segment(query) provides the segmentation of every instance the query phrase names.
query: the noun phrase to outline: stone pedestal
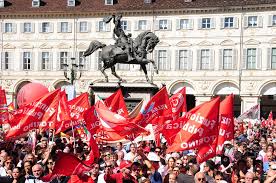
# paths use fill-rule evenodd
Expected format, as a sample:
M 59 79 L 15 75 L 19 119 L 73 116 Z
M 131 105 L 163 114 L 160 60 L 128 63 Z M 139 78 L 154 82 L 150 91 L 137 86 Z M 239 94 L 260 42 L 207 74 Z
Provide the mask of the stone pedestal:
M 130 112 L 142 99 L 144 100 L 144 104 L 146 104 L 155 93 L 159 91 L 159 89 L 156 85 L 147 83 L 115 83 L 109 82 L 107 83 L 94 83 L 90 84 L 90 90 L 91 102 L 92 104 L 96 102 L 97 98 L 97 97 L 94 96 L 99 96 L 99 97 L 104 99 L 108 97 L 120 88 L 121 88 L 127 107 Z

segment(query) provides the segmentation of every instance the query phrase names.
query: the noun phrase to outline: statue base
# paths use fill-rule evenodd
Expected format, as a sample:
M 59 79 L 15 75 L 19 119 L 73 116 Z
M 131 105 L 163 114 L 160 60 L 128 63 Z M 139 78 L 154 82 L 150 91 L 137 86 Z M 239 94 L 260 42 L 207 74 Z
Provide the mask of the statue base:
M 108 97 L 118 90 L 120 88 L 121 88 L 124 99 L 128 108 L 129 112 L 142 100 L 144 100 L 144 104 L 145 104 L 149 101 L 152 96 L 156 94 L 159 90 L 159 89 L 156 84 L 144 83 L 119 83 L 111 82 L 103 83 L 105 82 L 101 83 L 94 83 L 90 84 L 90 92 L 91 100 L 90 100 L 92 105 L 96 102 L 98 97 L 94 97 L 96 96 L 100 96 L 99 97 L 104 99 Z

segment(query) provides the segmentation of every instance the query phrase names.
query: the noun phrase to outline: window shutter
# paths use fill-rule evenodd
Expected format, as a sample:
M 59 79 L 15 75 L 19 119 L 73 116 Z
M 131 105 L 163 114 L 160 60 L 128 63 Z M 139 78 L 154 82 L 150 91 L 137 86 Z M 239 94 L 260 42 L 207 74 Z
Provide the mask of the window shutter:
M 53 30 L 53 26 L 54 28 L 53 23 L 49 23 L 49 32 L 51 32 L 52 34 Z
M 171 20 L 167 20 L 168 22 L 168 30 L 171 30 L 172 28 L 172 21 Z
M 166 50 L 167 54 L 167 62 L 166 66 L 167 66 L 166 70 L 171 70 L 171 51 L 170 50 Z
M 180 30 L 181 29 L 180 24 L 180 19 L 176 19 L 176 30 Z
M 77 22 L 77 32 L 81 32 L 80 22 Z
M 259 48 L 257 50 L 257 62 L 256 69 L 262 69 L 262 50 L 263 49 Z
M 147 30 L 151 30 L 151 22 L 147 20 L 146 23 L 146 28 Z
M 5 70 L 3 69 L 4 67 L 3 68 L 4 60 L 4 52 L 1 52 L 1 65 L 0 63 L 1 70 Z
M 57 52 L 57 60 L 56 58 L 57 62 L 56 65 L 57 63 L 56 67 L 56 70 L 60 70 L 60 52 Z
M 201 18 L 199 19 L 198 20 L 198 29 L 202 29 L 202 18 Z
M 35 31 L 35 24 L 33 23 L 31 23 L 31 32 L 34 33 Z
M 18 24 L 14 23 L 12 25 L 12 32 L 15 33 L 17 32 L 17 25 Z
M 210 59 L 209 68 L 210 70 L 214 70 L 214 50 L 210 49 Z
M 60 33 L 61 31 L 61 22 L 58 22 L 57 25 L 57 32 Z
M 200 70 L 201 68 L 201 50 L 199 50 L 201 49 L 197 50 L 197 70 Z
M 219 49 L 219 70 L 223 70 L 223 49 Z
M 51 52 L 49 52 L 49 68 L 52 72 L 53 68 L 53 53 Z
M 193 29 L 193 22 L 194 24 L 193 19 L 189 19 L 188 22 L 188 29 L 191 30 Z
M 94 70 L 100 70 L 101 68 L 101 64 L 102 64 L 100 59 L 100 55 L 101 51 L 98 51 L 95 55 L 95 59 L 96 59 L 94 63 L 95 63 L 94 66 Z
M 258 16 L 257 20 L 258 18 L 258 27 L 263 27 L 263 17 L 262 16 Z
M 154 26 L 154 30 L 159 30 L 159 20 L 156 20 Z
M 134 24 L 134 29 L 135 31 L 139 30 L 139 26 L 138 23 L 139 25 L 139 20 L 134 22 L 135 26 Z
M 68 22 L 68 31 L 66 32 L 71 33 L 72 31 L 72 23 Z
M 237 69 L 238 57 L 238 50 L 237 49 L 233 49 L 233 60 L 232 58 L 233 64 L 233 70 L 236 70 Z
M 131 21 L 127 21 L 127 31 L 131 31 Z
M 38 70 L 42 70 L 42 52 L 38 52 L 38 62 L 37 60 L 38 66 Z
M 91 32 L 91 22 L 87 22 L 87 32 Z
M 110 32 L 111 30 L 111 24 L 109 23 L 107 24 L 106 25 L 106 32 Z
M 42 30 L 42 23 L 40 23 L 38 24 L 39 28 L 39 31 L 41 34 Z
M 270 70 L 271 69 L 272 55 L 272 48 L 267 48 L 267 70 Z
M 24 33 L 24 23 L 20 23 L 20 32 L 23 33 Z
M 99 27 L 99 23 L 101 22 L 97 21 L 96 22 L 96 32 L 97 32 L 101 31 L 99 30 L 100 28 Z
M 211 23 L 210 21 L 211 25 L 211 29 L 215 29 L 216 27 L 216 25 L 215 18 L 212 18 L 210 19 Z
M 224 24 L 225 18 L 225 17 L 221 18 L 220 19 L 220 25 L 221 29 L 225 28 Z
M 193 62 L 193 54 L 192 50 L 188 50 L 188 70 L 192 70 Z
M 233 24 L 234 22 L 234 28 L 239 28 L 239 19 L 236 17 L 234 17 L 233 22 L 234 20 Z
M 243 58 L 242 69 L 247 69 L 247 49 L 243 49 Z
M 30 68 L 33 72 L 35 68 L 35 56 L 34 52 L 30 52 Z
M 268 27 L 269 27 L 273 26 L 273 22 L 272 17 L 273 19 L 273 15 L 268 15 Z
M 180 62 L 179 57 L 179 51 L 181 50 L 176 50 L 175 53 L 175 70 L 180 70 L 179 63 Z
M 244 16 L 244 27 L 247 28 L 248 26 L 248 16 Z

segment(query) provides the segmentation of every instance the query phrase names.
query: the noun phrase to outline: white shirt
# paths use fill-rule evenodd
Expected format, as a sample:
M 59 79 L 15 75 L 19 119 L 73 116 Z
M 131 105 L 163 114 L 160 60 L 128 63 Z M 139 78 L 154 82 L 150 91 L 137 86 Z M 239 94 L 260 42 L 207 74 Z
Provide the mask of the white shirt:
M 103 173 L 99 175 L 98 178 L 98 183 L 106 183 L 104 179 L 104 175 L 106 174 Z
M 0 176 L 7 176 L 8 175 L 6 169 L 4 167 L 0 167 Z
M 129 161 L 133 161 L 135 156 L 136 155 L 131 152 L 130 152 L 126 154 L 124 158 L 124 160 Z

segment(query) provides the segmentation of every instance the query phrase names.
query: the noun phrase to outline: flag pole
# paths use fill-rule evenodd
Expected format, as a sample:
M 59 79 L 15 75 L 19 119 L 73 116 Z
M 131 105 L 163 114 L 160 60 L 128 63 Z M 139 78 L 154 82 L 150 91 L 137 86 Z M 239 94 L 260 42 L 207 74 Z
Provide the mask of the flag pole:
M 75 141 L 74 128 L 72 124 L 71 128 L 72 126 L 72 130 L 73 140 L 74 138 L 73 144 L 74 154 L 76 154 L 76 147 L 75 149 L 76 146 Z

